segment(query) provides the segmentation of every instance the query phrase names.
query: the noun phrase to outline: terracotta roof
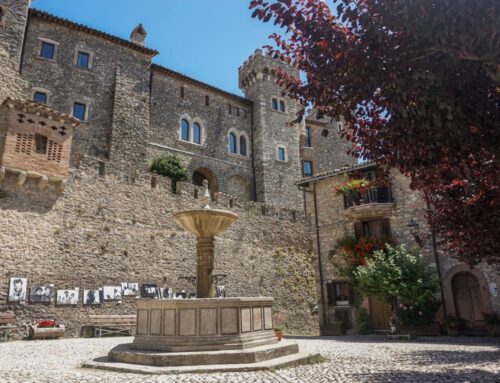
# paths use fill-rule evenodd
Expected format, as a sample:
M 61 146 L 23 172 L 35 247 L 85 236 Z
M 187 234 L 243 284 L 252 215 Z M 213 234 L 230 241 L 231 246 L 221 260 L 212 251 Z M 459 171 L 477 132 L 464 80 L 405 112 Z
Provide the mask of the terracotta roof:
M 140 52 L 152 56 L 158 55 L 158 51 L 151 49 L 121 38 L 89 27 L 81 24 L 76 23 L 67 19 L 62 18 L 55 16 L 43 11 L 31 8 L 29 12 L 30 17 L 38 17 L 48 21 L 68 27 L 77 30 L 81 31 L 103 38 L 110 41 L 130 48 Z
M 43 117 L 55 120 L 63 121 L 72 124 L 74 128 L 80 124 L 79 120 L 69 115 L 59 112 L 48 107 L 35 101 L 7 97 L 2 104 L 8 106 L 15 107 L 27 113 L 39 115 Z
M 252 105 L 253 103 L 252 101 L 244 97 L 226 91 L 211 85 L 187 76 L 183 74 L 164 67 L 160 65 L 156 64 L 151 65 L 152 70 L 155 70 L 166 74 L 170 76 L 209 90 L 234 99 L 240 102 L 244 103 L 248 105 Z
M 316 174 L 310 177 L 306 177 L 295 183 L 298 185 L 304 185 L 316 180 L 323 179 L 357 170 L 367 169 L 376 166 L 376 163 L 372 162 L 367 163 L 352 165 L 347 165 L 343 167 L 324 172 Z

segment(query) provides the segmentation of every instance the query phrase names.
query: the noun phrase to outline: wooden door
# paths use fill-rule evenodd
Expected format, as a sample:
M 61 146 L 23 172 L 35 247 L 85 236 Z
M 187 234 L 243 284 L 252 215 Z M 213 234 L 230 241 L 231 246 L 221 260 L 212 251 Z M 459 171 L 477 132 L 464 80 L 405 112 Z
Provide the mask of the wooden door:
M 390 329 L 389 322 L 392 312 L 390 305 L 384 302 L 379 298 L 375 296 L 369 297 L 370 315 L 374 324 L 375 329 L 382 330 Z
M 452 286 L 456 312 L 458 318 L 462 319 L 468 327 L 475 327 L 483 321 L 483 316 L 481 310 L 482 305 L 479 282 L 473 274 L 468 272 L 462 272 L 455 275 L 452 280 Z

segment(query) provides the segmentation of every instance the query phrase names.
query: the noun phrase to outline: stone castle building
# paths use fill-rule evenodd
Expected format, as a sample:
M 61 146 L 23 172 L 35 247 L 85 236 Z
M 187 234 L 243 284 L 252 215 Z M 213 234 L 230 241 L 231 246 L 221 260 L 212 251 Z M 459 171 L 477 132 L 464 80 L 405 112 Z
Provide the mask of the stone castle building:
M 80 301 L 75 307 L 50 304 L 13 303 L 8 300 L 10 279 L 26 278 L 28 286 L 49 285 L 56 289 L 95 289 L 124 282 L 152 283 L 177 290 L 194 290 L 188 279 L 195 272 L 194 240 L 173 224 L 172 213 L 197 206 L 202 180 L 208 180 L 215 206 L 236 211 L 241 217 L 217 242 L 216 272 L 224 276 L 228 296 L 271 295 L 276 299 L 275 321 L 289 332 L 318 332 L 318 318 L 310 308 L 320 301 L 320 322 L 325 333 L 341 322 L 346 330 L 352 327 L 354 307 L 336 307 L 333 292 L 348 289 L 331 268 L 327 256 L 341 232 L 354 230 L 363 221 L 368 228 L 388 220 L 391 233 L 402 241 L 415 245 L 415 240 L 408 232 L 407 221 L 413 217 L 425 231 L 424 204 L 418 194 L 409 191 L 407 180 L 399 174 L 392 177 L 392 199 L 387 206 L 369 202 L 366 209 L 347 209 L 333 194 L 332 187 L 358 168 L 338 134 L 338 124 L 308 116 L 300 123 L 294 123 L 300 105 L 281 94 L 274 75 L 277 66 L 294 74 L 295 69 L 256 50 L 239 68 L 239 82 L 244 98 L 151 62 L 158 52 L 146 47 L 146 30 L 139 24 L 127 40 L 30 8 L 30 0 L 0 0 L 0 277 L 0 310 L 14 310 L 18 324 L 39 319 L 57 319 L 66 324 L 70 335 L 77 335 L 90 314 L 134 313 L 134 300 L 127 296 L 120 302 L 106 302 L 99 306 L 87 306 Z M 190 173 L 188 182 L 179 183 L 176 194 L 171 191 L 169 179 L 147 173 L 148 161 L 162 153 L 179 157 Z M 498 273 L 481 267 L 481 294 L 486 294 L 490 307 L 499 308 L 500 302 L 485 290 L 498 281 Z M 441 262 L 443 278 L 449 270 L 466 271 L 448 257 Z M 383 306 L 372 313 L 384 322 Z M 423 247 L 425 254 L 433 254 L 427 241 Z M 454 302 L 451 274 L 449 295 Z

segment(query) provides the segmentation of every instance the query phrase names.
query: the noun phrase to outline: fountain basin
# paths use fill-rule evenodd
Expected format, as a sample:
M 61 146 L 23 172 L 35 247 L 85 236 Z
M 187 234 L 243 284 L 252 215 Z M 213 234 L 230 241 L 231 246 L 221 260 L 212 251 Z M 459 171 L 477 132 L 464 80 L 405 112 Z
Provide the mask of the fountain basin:
M 226 230 L 238 217 L 238 215 L 229 211 L 214 209 L 203 209 L 189 210 L 174 214 L 174 218 L 175 222 L 191 233 L 199 237 L 214 237 Z
M 232 350 L 240 350 L 265 345 L 275 344 L 277 340 L 273 328 L 272 307 L 274 299 L 269 297 L 240 297 L 238 298 L 217 298 L 170 300 L 153 300 L 143 299 L 137 301 L 137 331 L 131 348 L 142 350 L 176 352 Z

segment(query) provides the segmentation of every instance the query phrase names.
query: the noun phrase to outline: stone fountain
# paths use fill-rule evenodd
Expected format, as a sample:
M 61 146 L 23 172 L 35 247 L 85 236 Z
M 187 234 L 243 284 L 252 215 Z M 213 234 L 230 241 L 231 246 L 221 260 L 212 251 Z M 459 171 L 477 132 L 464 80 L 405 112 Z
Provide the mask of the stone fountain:
M 205 191 L 200 209 L 184 211 L 174 214 L 174 221 L 197 238 L 197 272 L 196 276 L 197 298 L 169 300 L 141 299 L 137 301 L 137 322 L 136 335 L 132 344 L 121 345 L 110 351 L 106 360 L 96 360 L 86 363 L 85 367 L 109 369 L 130 372 L 158 373 L 195 372 L 200 370 L 211 371 L 230 371 L 267 369 L 317 360 L 320 356 L 299 353 L 298 344 L 284 341 L 278 342 L 273 329 L 272 305 L 274 301 L 272 297 L 257 297 L 215 298 L 215 282 L 213 277 L 214 263 L 214 237 L 224 232 L 239 217 L 230 211 L 211 209 L 209 205 L 210 199 L 207 183 L 204 183 Z

